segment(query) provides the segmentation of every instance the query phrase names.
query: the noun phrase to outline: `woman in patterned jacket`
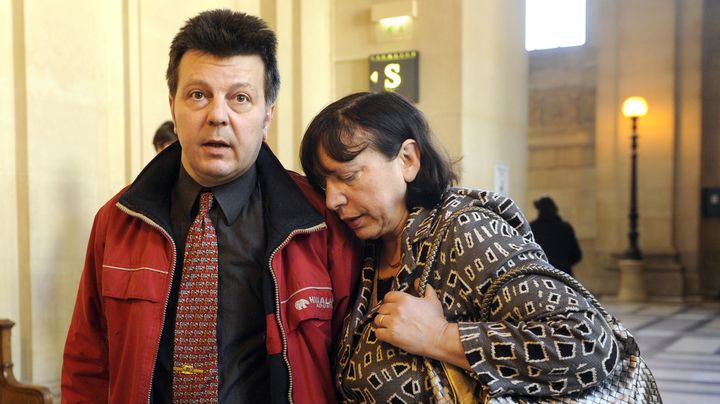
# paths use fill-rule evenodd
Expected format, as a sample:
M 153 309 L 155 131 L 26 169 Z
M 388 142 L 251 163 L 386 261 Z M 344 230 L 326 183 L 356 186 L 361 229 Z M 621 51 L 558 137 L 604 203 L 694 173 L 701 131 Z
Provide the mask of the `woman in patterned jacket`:
M 448 157 L 434 144 L 426 121 L 419 109 L 395 93 L 355 93 L 328 105 L 311 123 L 301 144 L 301 163 L 311 182 L 325 193 L 326 202 L 366 245 L 360 290 L 343 326 L 337 353 L 337 387 L 345 402 L 431 402 L 435 400 L 422 356 L 458 366 L 489 389 L 491 394 L 554 395 L 581 390 L 599 383 L 611 372 L 617 361 L 617 343 L 607 323 L 586 300 L 561 281 L 544 275 L 527 275 L 510 281 L 492 310 L 491 321 L 479 322 L 479 304 L 491 281 L 512 268 L 531 264 L 549 266 L 541 248 L 535 243 L 527 221 L 511 199 L 489 192 L 450 187 L 457 180 Z M 438 230 L 447 227 L 424 295 L 417 290 L 424 257 Z M 452 216 L 453 212 L 473 206 L 472 212 Z

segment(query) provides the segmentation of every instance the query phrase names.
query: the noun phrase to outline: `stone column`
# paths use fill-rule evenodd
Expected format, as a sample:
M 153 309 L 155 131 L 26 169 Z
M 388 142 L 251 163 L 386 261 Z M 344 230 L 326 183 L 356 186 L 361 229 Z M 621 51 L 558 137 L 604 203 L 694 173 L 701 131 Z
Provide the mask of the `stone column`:
M 644 264 L 642 260 L 632 259 L 620 259 L 618 263 L 620 274 L 619 290 L 617 296 L 618 301 L 627 302 L 641 302 L 647 299 L 644 271 Z
M 463 159 L 462 183 L 467 186 L 493 189 L 495 185 L 495 167 L 506 167 L 509 171 L 509 194 L 525 211 L 524 203 L 526 199 L 528 146 L 528 61 L 524 43 L 524 1 L 464 0 L 462 12 L 462 46 L 459 57 L 462 66 L 461 95 L 461 139 Z
M 669 0 L 641 0 L 632 2 L 612 1 L 594 1 L 598 22 L 598 45 L 596 155 L 597 222 L 604 224 L 596 239 L 598 269 L 606 273 L 608 282 L 618 281 L 618 259 L 627 247 L 629 201 L 630 149 L 631 121 L 620 114 L 622 102 L 629 96 L 644 96 L 649 104 L 649 113 L 638 121 L 638 178 L 639 244 L 644 257 L 645 268 L 643 272 L 648 296 L 680 299 L 685 291 L 683 269 L 678 258 L 678 245 L 676 241 L 676 191 L 679 184 L 685 189 L 690 183 L 678 181 L 678 172 L 696 169 L 682 163 L 679 153 L 687 154 L 679 145 L 694 147 L 687 135 L 692 136 L 693 124 L 685 119 L 695 120 L 692 114 L 697 97 L 692 91 L 699 67 L 693 67 L 693 55 L 682 48 L 687 21 L 682 17 L 685 7 L 696 7 L 688 2 Z
M 20 233 L 19 222 L 27 223 L 27 210 L 20 211 L 18 197 L 26 194 L 26 188 L 20 189 L 26 176 L 25 159 L 26 151 L 25 114 L 25 103 L 23 99 L 25 83 L 23 71 L 15 72 L 24 59 L 22 8 L 18 9 L 18 2 L 0 2 L 0 187 L 3 191 L 0 195 L 0 221 L 3 225 L 3 229 L 0 233 L 0 276 L 3 280 L 0 284 L 0 318 L 11 318 L 17 323 L 21 323 L 12 337 L 12 355 L 16 358 L 15 373 L 22 379 L 23 371 L 20 338 L 23 326 L 21 296 L 27 296 L 20 288 L 20 278 L 28 279 L 26 275 L 21 273 L 19 244 L 23 243 L 26 248 L 26 233 Z M 18 149 L 21 153 L 20 160 L 17 159 Z

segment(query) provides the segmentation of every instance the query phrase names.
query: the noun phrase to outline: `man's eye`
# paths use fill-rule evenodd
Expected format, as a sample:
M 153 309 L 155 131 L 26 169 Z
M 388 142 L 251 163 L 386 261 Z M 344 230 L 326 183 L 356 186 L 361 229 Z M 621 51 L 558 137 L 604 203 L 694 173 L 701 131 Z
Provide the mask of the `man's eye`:
M 190 97 L 196 100 L 200 100 L 204 98 L 204 94 L 202 92 L 198 91 L 193 91 L 190 95 L 192 96 Z
M 236 96 L 236 101 L 242 103 L 248 102 L 248 98 L 245 94 L 241 94 Z

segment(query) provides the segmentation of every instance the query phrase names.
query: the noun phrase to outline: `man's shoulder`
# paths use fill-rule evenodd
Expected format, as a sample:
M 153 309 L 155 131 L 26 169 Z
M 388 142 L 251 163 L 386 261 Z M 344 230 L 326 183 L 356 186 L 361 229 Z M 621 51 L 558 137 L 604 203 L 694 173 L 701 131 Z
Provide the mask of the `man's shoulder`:
M 126 192 L 130 185 L 127 185 L 120 190 L 102 205 L 98 210 L 97 215 L 106 215 L 110 212 L 116 211 L 117 207 L 116 205 L 119 201 L 121 196 Z
M 103 204 L 100 209 L 102 209 L 109 205 L 115 205 L 118 201 L 123 193 L 129 188 L 129 184 L 118 191 Z
M 127 185 L 108 200 L 96 211 L 93 223 L 93 231 L 103 234 L 107 231 L 109 226 L 113 226 L 110 223 L 114 223 L 125 214 L 117 206 L 121 196 L 128 189 Z
M 305 197 L 318 211 L 323 212 L 325 209 L 325 204 L 324 197 L 316 190 L 315 190 L 306 177 L 296 172 L 290 170 L 286 170 L 288 174 L 298 187 Z
M 346 238 L 355 240 L 355 236 L 344 223 L 342 223 L 335 213 L 327 209 L 324 196 L 313 187 L 305 176 L 290 170 L 286 170 L 288 174 L 296 184 L 305 197 L 308 202 L 324 217 L 326 225 L 334 232 L 338 232 L 344 235 Z

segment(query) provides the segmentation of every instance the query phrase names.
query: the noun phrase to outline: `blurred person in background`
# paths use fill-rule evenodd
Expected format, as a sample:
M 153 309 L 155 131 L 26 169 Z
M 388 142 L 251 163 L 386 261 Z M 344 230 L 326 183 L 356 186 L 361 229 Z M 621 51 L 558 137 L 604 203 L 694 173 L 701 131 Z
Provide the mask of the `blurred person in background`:
M 558 213 L 558 208 L 553 199 L 548 196 L 541 196 L 532 203 L 538 211 L 538 217 L 530 223 L 536 241 L 543 249 L 550 263 L 555 267 L 573 276 L 573 272 L 572 267 L 580 261 L 582 257 L 582 253 L 573 228 L 570 224 L 562 219 Z
M 156 131 L 153 138 L 153 144 L 157 154 L 166 148 L 174 142 L 178 140 L 178 138 L 174 130 L 174 122 L 169 120 L 161 124 Z

